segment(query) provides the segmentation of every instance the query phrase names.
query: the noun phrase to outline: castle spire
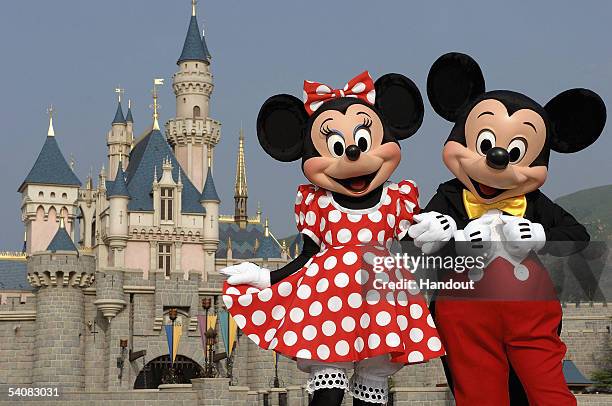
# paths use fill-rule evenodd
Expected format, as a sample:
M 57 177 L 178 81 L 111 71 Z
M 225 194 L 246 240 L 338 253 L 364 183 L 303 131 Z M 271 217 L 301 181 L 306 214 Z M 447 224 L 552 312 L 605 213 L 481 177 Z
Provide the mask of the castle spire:
M 153 91 L 153 121 L 154 119 L 153 126 L 153 130 L 160 130 L 158 119 L 158 106 L 159 108 L 157 101 L 158 97 L 157 92 L 157 86 L 165 85 L 164 84 L 164 79 L 160 78 L 156 78 L 155 80 L 154 78 Z
M 246 169 L 244 153 L 244 135 L 243 130 L 241 127 L 239 139 L 239 144 L 236 168 L 235 189 L 234 200 L 235 198 L 235 209 L 234 220 L 241 228 L 245 228 L 248 220 L 247 211 L 247 203 L 248 195 L 246 173 Z
M 192 16 L 196 17 L 196 6 L 197 2 L 196 0 L 192 0 Z
M 131 108 L 131 99 L 128 99 L 128 109 L 126 117 L 126 122 L 133 123 L 133 118 Z
M 48 136 L 50 137 L 54 137 L 55 135 L 54 129 L 53 126 L 53 117 L 54 109 L 52 105 L 47 109 L 48 116 L 49 114 L 49 119 Z
M 176 64 L 180 64 L 185 61 L 199 61 L 209 63 L 210 57 L 203 35 L 201 37 L 196 15 L 196 1 L 192 0 L 192 13 L 187 33 L 181 55 Z

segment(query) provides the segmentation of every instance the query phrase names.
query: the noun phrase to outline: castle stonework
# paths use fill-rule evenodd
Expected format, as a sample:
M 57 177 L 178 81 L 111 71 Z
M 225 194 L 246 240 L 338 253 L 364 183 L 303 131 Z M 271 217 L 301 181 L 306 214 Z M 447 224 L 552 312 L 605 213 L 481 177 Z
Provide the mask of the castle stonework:
M 211 298 L 210 314 L 222 310 L 221 289 L 224 279 L 216 270 L 248 260 L 274 271 L 299 253 L 299 241 L 278 242 L 259 208 L 254 216 L 248 216 L 245 149 L 249 147 L 241 130 L 239 138 L 234 191 L 234 214 L 220 215 L 220 201 L 213 179 L 215 146 L 221 141 L 221 124 L 208 116 L 213 84 L 210 52 L 198 26 L 194 1 L 188 30 L 172 84 L 176 100 L 176 116 L 167 121 L 162 135 L 156 119 L 139 138 L 134 136 L 134 121 L 129 103 L 125 116 L 120 100 L 106 137 L 108 165 L 99 172 L 97 186 L 90 176 L 83 186 L 63 156 L 50 118 L 48 135 L 33 167 L 19 189 L 22 197 L 22 214 L 26 235 L 23 253 L 0 254 L 0 405 L 29 404 L 32 398 L 7 397 L 8 388 L 58 387 L 60 397 L 38 398 L 36 405 L 167 405 L 256 406 L 271 405 L 306 406 L 309 400 L 305 388 L 306 374 L 298 371 L 294 361 L 280 357 L 277 364 L 272 352 L 262 350 L 246 337 L 240 335 L 233 356 L 233 379 L 227 378 L 226 360 L 217 361 L 218 378 L 202 378 L 206 357 L 198 326 L 198 317 L 207 314 L 201 299 Z M 564 305 L 563 339 L 568 345 L 568 356 L 587 377 L 598 367 L 597 357 L 612 328 L 612 308 L 600 303 Z M 439 359 L 429 363 L 404 368 L 391 378 L 394 405 L 444 406 L 453 404 Z M 175 363 L 171 363 L 164 325 L 175 323 L 182 332 Z M 578 395 L 580 405 L 611 404 L 610 395 Z M 176 366 L 182 382 L 169 384 L 166 374 Z M 220 334 L 215 345 L 217 354 L 226 351 Z M 275 372 L 280 380 L 275 388 Z

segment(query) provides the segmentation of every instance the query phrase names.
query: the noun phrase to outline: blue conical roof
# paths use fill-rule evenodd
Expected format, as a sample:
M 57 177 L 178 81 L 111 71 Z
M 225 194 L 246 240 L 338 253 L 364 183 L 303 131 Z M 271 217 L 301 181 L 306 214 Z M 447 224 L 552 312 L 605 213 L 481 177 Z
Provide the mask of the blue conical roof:
M 78 251 L 71 238 L 62 224 L 61 224 L 58 230 L 48 246 L 46 251 Z
M 210 54 L 209 53 L 203 37 L 200 36 L 200 32 L 196 16 L 192 16 L 189 25 L 182 52 L 177 64 L 179 64 L 184 61 L 199 61 L 208 62 L 210 58 Z
M 121 102 L 119 102 L 117 108 L 115 116 L 112 122 L 112 124 L 124 124 L 126 123 L 126 119 L 124 117 L 122 109 Z
M 32 168 L 25 179 L 20 186 L 18 191 L 22 191 L 23 187 L 27 184 L 62 185 L 67 186 L 80 186 L 81 183 L 65 159 L 57 143 L 55 136 L 47 136 L 46 140 Z
M 107 191 L 107 198 L 114 197 L 129 197 L 129 194 L 127 186 L 126 177 L 121 164 L 120 164 L 117 171 L 115 178 L 111 185 Z
M 134 123 L 131 109 L 129 106 L 128 111 L 126 117 L 126 122 L 127 122 Z
M 215 187 L 212 173 L 209 167 L 206 178 L 206 180 L 202 192 L 201 196 L 200 201 L 215 201 L 219 202 L 220 200 Z

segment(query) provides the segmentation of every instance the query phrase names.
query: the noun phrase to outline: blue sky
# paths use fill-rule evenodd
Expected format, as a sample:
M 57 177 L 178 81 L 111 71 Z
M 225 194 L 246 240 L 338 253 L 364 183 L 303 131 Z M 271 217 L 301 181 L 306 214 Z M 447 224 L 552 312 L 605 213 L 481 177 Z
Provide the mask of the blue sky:
M 233 212 L 233 183 L 238 132 L 242 121 L 245 128 L 250 210 L 251 214 L 260 200 L 276 235 L 280 237 L 294 232 L 292 205 L 298 184 L 305 182 L 298 163 L 282 164 L 267 157 L 256 142 L 255 119 L 263 100 L 276 93 L 301 94 L 302 80 L 311 79 L 337 86 L 367 68 L 375 78 L 389 72 L 401 72 L 414 80 L 424 94 L 427 71 L 436 58 L 447 51 L 465 51 L 480 62 L 489 88 L 522 91 L 543 104 L 562 90 L 577 86 L 592 88 L 612 107 L 612 51 L 610 47 L 612 3 L 604 1 L 577 2 L 573 1 L 526 2 L 458 1 L 323 1 L 293 2 L 277 0 L 261 1 L 202 0 L 197 4 L 200 24 L 206 31 L 215 82 L 210 114 L 222 122 L 222 140 L 216 150 L 215 180 L 225 214 Z M 170 85 L 190 17 L 190 0 L 163 0 L 49 1 L 35 0 L 4 3 L 0 17 L 1 88 L 0 113 L 2 124 L 0 219 L 4 229 L 0 236 L 0 249 L 19 249 L 23 232 L 17 188 L 33 163 L 43 143 L 47 127 L 46 107 L 52 102 L 56 109 L 55 130 L 65 156 L 75 156 L 77 173 L 83 181 L 92 166 L 95 174 L 106 160 L 105 136 L 117 106 L 113 89 L 120 84 L 132 100 L 137 134 L 150 124 L 150 92 L 152 77 L 165 77 L 167 85 L 161 89 L 161 118 L 164 122 L 174 114 L 174 98 Z M 425 123 L 416 135 L 402 143 L 403 160 L 393 179 L 413 178 L 420 185 L 423 203 L 430 197 L 439 183 L 451 177 L 440 159 L 441 146 L 451 127 L 436 115 L 426 101 Z M 578 154 L 551 156 L 550 176 L 543 190 L 553 198 L 580 189 L 612 183 L 612 136 L 607 125 L 603 136 L 594 146 Z

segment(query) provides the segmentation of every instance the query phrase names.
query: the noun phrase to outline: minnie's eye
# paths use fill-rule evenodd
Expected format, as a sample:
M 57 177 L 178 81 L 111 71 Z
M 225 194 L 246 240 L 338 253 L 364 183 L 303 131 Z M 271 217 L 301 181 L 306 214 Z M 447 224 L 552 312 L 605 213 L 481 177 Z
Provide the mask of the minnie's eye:
M 370 130 L 365 127 L 361 126 L 356 129 L 354 135 L 355 143 L 359 148 L 362 152 L 366 152 L 370 150 L 371 144 L 371 137 Z
M 345 147 L 345 143 L 343 138 L 339 134 L 333 133 L 327 137 L 327 142 L 328 150 L 333 157 L 337 158 L 341 157 L 344 153 Z
M 488 130 L 484 130 L 479 133 L 476 142 L 476 149 L 481 155 L 485 156 L 489 150 L 495 146 L 496 140 L 495 135 L 492 131 Z
M 526 152 L 527 148 L 527 141 L 523 138 L 514 138 L 510 143 L 507 148 L 509 156 L 509 162 L 515 164 L 522 160 Z

